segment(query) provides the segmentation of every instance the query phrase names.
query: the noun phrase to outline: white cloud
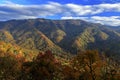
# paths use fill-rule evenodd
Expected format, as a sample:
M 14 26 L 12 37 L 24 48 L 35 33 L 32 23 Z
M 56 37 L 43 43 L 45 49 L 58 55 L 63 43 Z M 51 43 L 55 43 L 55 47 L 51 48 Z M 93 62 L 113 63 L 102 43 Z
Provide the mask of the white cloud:
M 115 3 L 117 4 L 105 4 L 95 5 L 95 7 L 98 7 L 100 9 L 104 9 L 104 11 L 115 11 L 120 12 L 120 3 Z
M 65 7 L 68 8 L 68 9 L 70 12 L 75 14 L 76 15 L 84 15 L 91 14 L 92 10 L 90 9 L 93 7 L 89 6 L 86 6 L 73 4 L 66 4 Z
M 94 16 L 90 17 L 63 17 L 60 19 L 80 19 L 91 22 L 96 23 L 100 23 L 104 25 L 116 26 L 120 26 L 120 16 L 112 16 L 108 17 L 102 16 Z
M 49 2 L 48 4 L 36 5 L 23 5 L 17 4 L 10 2 L 6 2 L 8 3 L 2 4 L 0 6 L 0 16 L 1 14 L 0 19 L 1 20 L 16 19 L 22 19 L 23 17 L 23 19 L 28 17 L 29 18 L 41 17 L 50 16 L 60 13 L 62 13 L 62 11 L 61 4 L 53 2 Z
M 120 12 L 120 3 L 117 3 L 113 4 L 105 4 L 91 5 L 84 5 L 70 4 L 66 4 L 66 8 L 67 6 L 68 10 L 72 11 L 70 12 L 73 13 L 77 15 L 77 16 L 86 15 L 90 15 L 97 14 L 105 12 Z
M 27 5 L 17 4 L 7 1 L 5 2 L 0 4 L 0 20 L 18 19 L 32 18 L 43 17 L 58 15 L 59 16 L 66 16 L 61 18 L 64 19 L 81 19 L 93 22 L 98 22 L 103 24 L 114 25 L 120 25 L 120 18 L 119 16 L 115 16 L 107 17 L 106 16 L 102 17 L 98 16 L 93 16 L 95 15 L 100 13 L 109 12 L 116 12 L 120 13 L 120 3 L 109 4 L 105 4 L 104 2 L 104 4 L 92 5 L 81 5 L 70 3 L 66 4 L 62 4 L 55 2 L 49 2 L 45 4 L 35 5 Z M 75 17 L 70 17 L 72 16 L 77 16 Z M 93 17 L 87 17 L 88 16 L 92 16 Z M 86 17 L 82 17 L 85 16 L 86 16 Z
M 94 16 L 90 18 L 92 19 L 90 20 L 93 20 L 93 22 L 98 21 L 102 24 L 104 24 L 114 26 L 120 26 L 120 16 L 116 16 L 106 17 Z
M 87 17 L 74 17 L 70 16 L 68 17 L 62 17 L 60 18 L 64 20 L 65 19 L 78 19 L 87 20 L 89 18 Z

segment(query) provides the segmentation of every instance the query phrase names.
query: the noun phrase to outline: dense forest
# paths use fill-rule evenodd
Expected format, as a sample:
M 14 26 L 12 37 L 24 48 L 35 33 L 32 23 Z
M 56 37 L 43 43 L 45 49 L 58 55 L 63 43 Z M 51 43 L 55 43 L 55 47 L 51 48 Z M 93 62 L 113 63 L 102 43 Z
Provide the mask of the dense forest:
M 95 23 L 92 23 L 81 20 L 57 20 L 43 19 L 39 18 L 37 19 L 31 19 L 17 20 L 1 21 L 0 24 L 0 41 L 3 41 L 9 43 L 14 44 L 23 48 L 27 50 L 27 53 L 34 53 L 34 55 L 36 55 L 35 53 L 39 53 L 39 51 L 43 51 L 43 52 L 47 50 L 51 50 L 53 53 L 58 54 L 58 53 L 62 55 L 63 53 L 67 53 L 76 54 L 80 51 L 82 51 L 96 49 L 100 52 L 104 52 L 109 55 L 115 56 L 115 58 L 119 59 L 120 57 L 120 30 L 118 27 L 117 29 L 113 27 L 103 25 Z M 33 51 L 30 51 L 31 50 Z
M 120 64 L 117 60 L 116 62 L 111 56 L 111 58 L 107 58 L 107 56 L 99 53 L 98 52 L 97 50 L 88 50 L 84 52 L 82 52 L 73 57 L 69 58 L 64 58 L 53 55 L 51 51 L 49 50 L 48 49 L 45 53 L 41 52 L 35 57 L 31 60 L 27 60 L 21 53 L 18 53 L 17 55 L 10 52 L 8 52 L 0 51 L 0 80 L 120 80 Z
M 39 19 L 30 19 L 26 20 L 13 20 L 0 22 L 0 80 L 120 80 L 120 43 L 120 29 L 114 29 L 110 27 L 99 24 L 92 23 L 80 20 L 59 20 Z

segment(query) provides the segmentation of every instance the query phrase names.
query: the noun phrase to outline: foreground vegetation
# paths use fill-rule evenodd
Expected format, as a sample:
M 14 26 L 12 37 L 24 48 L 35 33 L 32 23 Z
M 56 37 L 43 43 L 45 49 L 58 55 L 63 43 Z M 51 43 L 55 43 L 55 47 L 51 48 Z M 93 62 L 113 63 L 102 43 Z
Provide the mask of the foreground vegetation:
M 116 28 L 99 24 L 91 23 L 80 20 L 59 20 L 37 19 L 27 19 L 25 20 L 12 20 L 1 22 L 0 23 L 0 80 L 120 80 L 120 43 L 120 30 L 118 27 Z M 80 52 L 80 51 L 89 50 L 84 52 Z M 73 54 L 78 54 L 74 56 L 70 55 Z M 93 50 L 98 49 L 98 52 Z M 49 50 L 51 51 L 46 51 Z
M 79 54 L 70 59 L 65 59 L 58 57 L 54 56 L 50 50 L 47 51 L 43 53 L 39 53 L 37 57 L 30 61 L 25 59 L 25 57 L 21 55 L 17 55 L 9 53 L 5 53 L 1 51 L 0 56 L 0 80 L 120 80 L 120 67 L 119 62 L 111 58 L 107 58 L 106 56 L 101 54 L 94 50 L 90 50 L 83 52 L 82 52 Z M 5 55 L 6 54 L 8 55 Z

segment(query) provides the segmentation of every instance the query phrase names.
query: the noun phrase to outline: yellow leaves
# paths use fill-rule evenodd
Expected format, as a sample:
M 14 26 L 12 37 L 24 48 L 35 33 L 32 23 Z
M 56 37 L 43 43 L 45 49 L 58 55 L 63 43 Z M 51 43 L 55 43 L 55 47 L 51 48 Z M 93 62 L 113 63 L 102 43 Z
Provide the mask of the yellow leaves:
M 31 52 L 24 49 L 21 48 L 21 47 L 8 43 L 1 41 L 0 42 L 0 52 L 1 52 L 0 56 L 13 55 L 19 58 L 22 57 L 26 57 L 27 59 L 28 55 L 30 60 L 31 59 L 35 56 L 31 56 L 30 57 L 27 53 Z M 27 52 L 26 53 L 26 54 L 23 53 Z M 31 54 L 33 54 L 32 52 Z
M 4 31 L 4 33 L 8 39 L 13 40 L 14 40 L 12 35 L 7 31 Z
M 103 40 L 104 40 L 108 39 L 109 35 L 107 35 L 107 34 L 103 32 L 99 32 L 98 36 Z
M 16 57 L 17 58 L 19 58 L 23 57 L 23 52 L 22 54 L 21 52 L 17 54 Z
M 60 30 L 57 30 L 51 33 L 51 38 L 55 39 L 55 40 L 58 44 L 64 37 L 65 35 L 66 37 L 66 33 L 64 31 Z

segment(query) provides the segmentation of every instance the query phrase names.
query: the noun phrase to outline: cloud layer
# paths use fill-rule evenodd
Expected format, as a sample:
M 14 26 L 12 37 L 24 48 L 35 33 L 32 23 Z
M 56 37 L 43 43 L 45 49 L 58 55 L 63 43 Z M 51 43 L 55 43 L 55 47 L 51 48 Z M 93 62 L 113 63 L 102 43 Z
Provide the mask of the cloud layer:
M 120 16 L 112 16 L 108 17 L 104 16 L 100 17 L 102 16 L 94 16 L 90 17 L 63 17 L 60 19 L 80 19 L 91 22 L 96 23 L 100 23 L 104 25 L 118 26 L 120 26 Z
M 0 4 L 0 20 L 4 20 L 17 19 L 23 19 L 34 18 L 43 17 L 47 18 L 49 16 L 53 16 L 55 15 L 62 16 L 61 19 L 83 19 L 88 21 L 97 22 L 104 24 L 115 26 L 116 26 L 120 25 L 120 16 L 112 16 L 108 17 L 104 16 L 100 17 L 102 16 L 94 16 L 98 14 L 107 12 L 107 13 L 111 12 L 115 12 L 120 13 L 120 3 L 108 4 L 89 5 L 81 5 L 69 3 L 67 4 L 62 4 L 55 2 L 49 2 L 45 4 L 37 5 L 25 5 L 17 4 L 10 2 L 5 2 L 4 4 Z M 73 17 L 76 16 L 78 17 Z

